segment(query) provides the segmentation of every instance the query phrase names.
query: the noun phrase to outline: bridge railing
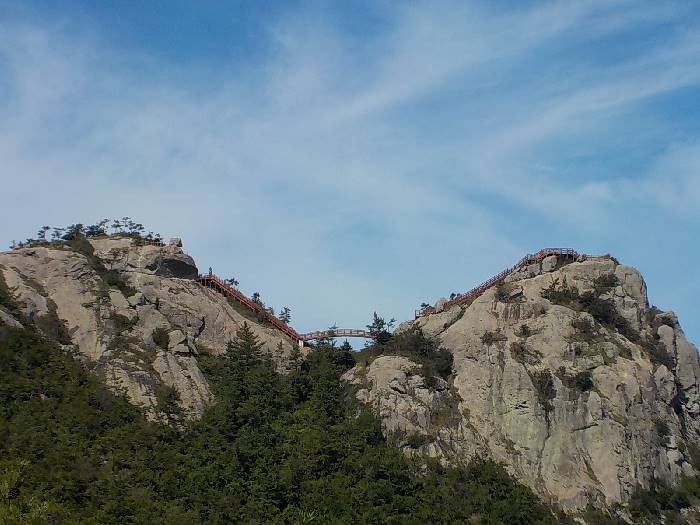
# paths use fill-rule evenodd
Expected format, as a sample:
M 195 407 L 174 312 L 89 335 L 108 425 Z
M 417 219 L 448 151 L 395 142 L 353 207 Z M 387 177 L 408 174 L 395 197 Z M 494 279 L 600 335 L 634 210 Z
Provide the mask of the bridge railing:
M 357 337 L 371 339 L 373 338 L 372 334 L 367 330 L 355 329 L 342 329 L 331 330 L 317 331 L 304 334 L 300 336 L 303 341 L 326 339 L 333 337 Z
M 579 254 L 576 250 L 569 248 L 544 248 L 533 254 L 528 254 L 519 260 L 516 264 L 509 268 L 492 277 L 486 281 L 466 292 L 458 295 L 445 303 L 444 308 L 448 308 L 454 305 L 464 303 L 477 297 L 495 285 L 504 281 L 506 277 L 523 267 L 524 265 L 542 261 L 546 257 L 552 255 L 595 260 L 600 259 L 612 259 L 611 255 L 595 256 L 584 254 Z M 415 318 L 421 317 L 435 313 L 435 307 L 430 306 L 415 311 Z
M 317 331 L 304 334 L 300 334 L 288 325 L 266 310 L 263 306 L 249 298 L 214 274 L 209 273 L 198 276 L 197 281 L 204 286 L 218 291 L 224 295 L 230 297 L 263 316 L 277 328 L 299 344 L 306 341 L 324 339 L 332 337 L 349 337 L 374 338 L 367 330 L 349 329 L 341 329 Z M 612 258 L 610 254 L 599 256 L 580 254 L 571 248 L 545 248 L 535 253 L 526 255 L 513 266 L 490 278 L 476 287 L 464 293 L 458 295 L 445 303 L 445 308 L 471 300 L 482 294 L 490 288 L 503 281 L 511 274 L 525 265 L 540 261 L 548 256 L 553 255 L 584 259 L 603 260 Z M 435 309 L 432 305 L 415 311 L 415 318 L 421 317 L 435 313 Z
M 197 281 L 206 287 L 217 289 L 221 293 L 226 296 L 230 297 L 241 303 L 250 309 L 262 315 L 277 328 L 291 338 L 296 342 L 302 340 L 301 336 L 291 327 L 273 315 L 260 305 L 229 285 L 217 276 L 213 274 L 203 274 L 198 276 Z
M 353 337 L 372 338 L 371 334 L 365 330 L 351 329 L 342 329 L 318 331 L 305 334 L 300 334 L 288 325 L 273 315 L 258 303 L 249 298 L 214 274 L 200 274 L 197 279 L 199 283 L 208 288 L 214 289 L 225 296 L 230 297 L 252 310 L 262 315 L 277 328 L 291 338 L 296 343 L 322 339 L 326 339 L 332 337 Z

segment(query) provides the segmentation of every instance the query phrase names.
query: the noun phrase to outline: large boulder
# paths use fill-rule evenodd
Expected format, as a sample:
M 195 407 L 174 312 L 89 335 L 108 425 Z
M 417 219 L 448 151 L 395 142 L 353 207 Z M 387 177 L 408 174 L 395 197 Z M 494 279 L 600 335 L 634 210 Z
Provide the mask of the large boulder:
M 96 255 L 107 262 L 109 268 L 125 272 L 136 272 L 167 277 L 186 279 L 195 279 L 198 275 L 198 269 L 192 257 L 183 252 L 182 248 L 176 244 L 171 244 L 164 246 L 156 246 L 152 245 L 138 246 L 130 238 L 97 238 L 90 240 Z
M 170 245 L 162 250 L 158 257 L 145 267 L 154 271 L 154 274 L 160 276 L 187 279 L 195 279 L 198 275 L 198 270 L 192 258 L 188 255 L 183 253 L 181 249 L 174 245 Z

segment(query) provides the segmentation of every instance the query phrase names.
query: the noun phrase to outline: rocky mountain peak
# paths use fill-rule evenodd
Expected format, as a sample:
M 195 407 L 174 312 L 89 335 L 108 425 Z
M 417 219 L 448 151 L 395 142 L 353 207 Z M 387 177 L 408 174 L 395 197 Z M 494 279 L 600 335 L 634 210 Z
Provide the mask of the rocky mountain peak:
M 147 410 L 151 417 L 156 417 L 163 399 L 173 392 L 186 418 L 196 418 L 214 400 L 208 384 L 199 367 L 196 357 L 199 353 L 223 354 L 227 343 L 246 321 L 282 368 L 293 347 L 292 342 L 269 324 L 217 293 L 201 286 L 195 281 L 198 271 L 194 260 L 184 252 L 178 241 L 165 245 L 128 236 L 111 235 L 85 238 L 68 242 L 38 243 L 0 254 L 0 274 L 21 307 L 20 317 L 0 308 L 0 314 L 6 322 L 19 325 L 23 319 L 33 321 L 46 333 L 57 338 L 116 389 L 123 390 L 131 401 Z
M 430 385 L 419 364 L 400 356 L 384 356 L 359 365 L 347 373 L 345 379 L 357 387 L 357 399 L 375 407 L 387 433 L 403 436 L 406 452 L 427 454 L 448 462 L 463 462 L 476 457 L 489 457 L 506 464 L 509 470 L 541 495 L 569 510 L 625 502 L 638 487 L 647 488 L 656 482 L 677 483 L 683 475 L 695 475 L 690 461 L 700 434 L 700 367 L 697 349 L 687 341 L 673 312 L 662 312 L 649 305 L 644 280 L 637 270 L 609 258 L 579 260 L 552 256 L 514 271 L 506 279 L 469 301 L 449 306 L 449 301 L 439 300 L 430 313 L 400 326 L 398 334 L 416 331 L 436 340 L 454 356 L 450 380 Z
M 700 365 L 696 348 L 687 341 L 674 312 L 662 312 L 649 304 L 645 282 L 638 271 L 608 256 L 595 258 L 565 253 L 526 259 L 491 282 L 454 299 L 442 299 L 396 330 L 393 340 L 415 340 L 419 353 L 409 356 L 391 352 L 391 345 L 375 344 L 342 378 L 352 385 L 357 400 L 373 407 L 386 434 L 398 438 L 405 453 L 432 456 L 447 464 L 462 464 L 476 458 L 489 458 L 506 465 L 511 474 L 549 501 L 574 512 L 592 505 L 603 508 L 628 500 L 634 492 L 660 483 L 675 484 L 696 473 L 700 428 Z M 16 297 L 16 308 L 0 307 L 0 321 L 19 327 L 29 322 L 59 342 L 114 389 L 122 391 L 152 419 L 198 418 L 215 400 L 197 360 L 201 354 L 221 355 L 232 337 L 246 322 L 282 371 L 287 367 L 296 343 L 258 313 L 197 282 L 198 266 L 177 241 L 165 245 L 133 236 L 99 235 L 67 241 L 35 242 L 0 254 L 0 282 Z M 175 400 L 183 416 L 169 415 L 163 404 Z

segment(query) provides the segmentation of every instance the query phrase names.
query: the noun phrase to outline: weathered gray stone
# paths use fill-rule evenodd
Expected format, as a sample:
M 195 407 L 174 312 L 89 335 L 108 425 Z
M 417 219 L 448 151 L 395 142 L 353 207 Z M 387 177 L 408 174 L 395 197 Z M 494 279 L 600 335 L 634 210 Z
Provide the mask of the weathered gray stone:
M 556 267 L 558 260 L 557 256 L 553 255 L 549 255 L 551 256 L 546 257 L 542 260 L 541 267 L 541 273 L 548 273 L 554 270 Z
M 650 320 L 645 283 L 637 271 L 608 260 L 585 260 L 554 269 L 549 261 L 542 271 L 529 266 L 518 273 L 518 284 L 524 290 L 518 302 L 506 303 L 495 300 L 495 289 L 488 290 L 469 305 L 419 318 L 410 325 L 439 340 L 454 355 L 453 377 L 447 393 L 426 393 L 411 386 L 421 384 L 420 369 L 401 357 L 380 357 L 367 368 L 358 366 L 344 376 L 359 388 L 358 399 L 377 408 L 386 433 L 399 432 L 431 437 L 434 441 L 417 449 L 447 462 L 461 462 L 479 454 L 505 463 L 510 471 L 542 496 L 568 509 L 583 509 L 590 503 L 600 506 L 626 501 L 638 486 L 645 488 L 657 481 L 673 483 L 694 472 L 683 445 L 700 439 L 700 364 L 696 347 L 688 343 L 673 314 L 658 314 Z M 654 360 L 645 347 L 596 322 L 590 315 L 544 300 L 541 292 L 555 280 L 577 287 L 581 292 L 593 290 L 596 277 L 615 274 L 621 283 L 605 296 L 614 298 L 618 310 L 644 337 L 656 335 L 676 363 L 672 370 Z M 448 399 L 448 393 L 457 399 L 458 410 L 437 428 L 429 415 L 439 410 L 439 399 Z M 542 400 L 542 374 L 551 376 L 553 397 L 545 404 Z M 571 324 L 575 320 L 589 320 L 594 332 L 586 336 Z M 486 344 L 481 339 L 487 331 L 500 334 L 500 340 Z M 670 434 L 666 440 L 658 432 L 658 421 L 667 424 Z M 683 403 L 672 408 L 681 388 Z M 581 381 L 590 373 L 591 388 Z M 523 324 L 529 336 L 521 335 Z
M 355 367 L 343 376 L 344 380 L 358 387 L 356 395 L 359 400 L 373 407 L 379 416 L 385 433 L 389 435 L 407 438 L 404 444 L 407 453 L 419 452 L 434 457 L 441 458 L 459 453 L 469 458 L 486 453 L 487 449 L 481 437 L 475 434 L 468 424 L 463 424 L 457 406 L 458 399 L 452 395 L 448 383 L 439 378 L 435 378 L 436 385 L 431 388 L 426 385 L 425 378 L 420 374 L 421 367 L 407 358 L 399 356 L 383 356 L 376 359 L 366 367 Z M 409 440 L 420 443 L 419 446 L 409 444 Z M 446 421 L 452 421 L 454 425 L 442 425 Z
M 435 303 L 434 310 L 435 308 L 435 313 L 439 313 L 443 311 L 448 300 L 445 298 L 441 298 Z
M 103 238 L 90 240 L 97 256 L 104 260 L 109 268 L 124 272 L 133 271 L 167 277 L 190 279 L 195 279 L 198 274 L 198 270 L 193 259 L 188 255 L 176 244 L 170 244 L 162 247 L 149 245 L 145 246 L 136 246 L 130 238 Z
M 9 313 L 5 311 L 0 307 L 0 324 L 5 324 L 12 327 L 17 328 L 23 328 L 23 325 Z
M 130 238 L 91 239 L 95 254 L 107 268 L 117 271 L 138 292 L 126 298 L 120 290 L 108 288 L 85 256 L 70 250 L 44 247 L 20 249 L 0 254 L 0 270 L 9 286 L 13 287 L 24 316 L 31 320 L 49 315 L 53 304 L 58 318 L 63 320 L 79 355 L 87 359 L 91 368 L 102 373 L 111 386 L 124 392 L 132 402 L 145 408 L 150 417 L 157 417 L 157 393 L 160 384 L 172 386 L 179 394 L 181 407 L 187 417 L 196 418 L 213 399 L 205 378 L 198 370 L 196 358 L 199 349 L 219 354 L 226 351 L 226 345 L 246 321 L 282 371 L 286 369 L 293 346 L 292 342 L 275 328 L 261 325 L 254 316 L 245 317 L 245 310 L 232 307 L 222 295 L 201 286 L 191 279 L 197 272 L 194 262 L 177 246 L 136 246 Z M 166 352 L 155 347 L 153 334 L 157 328 L 169 333 L 169 347 Z

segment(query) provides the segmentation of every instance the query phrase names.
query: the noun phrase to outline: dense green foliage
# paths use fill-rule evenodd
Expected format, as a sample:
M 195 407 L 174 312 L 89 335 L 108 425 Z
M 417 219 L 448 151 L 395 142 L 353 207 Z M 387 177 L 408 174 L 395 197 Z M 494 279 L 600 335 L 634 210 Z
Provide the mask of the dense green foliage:
M 35 238 L 28 238 L 24 241 L 12 241 L 12 249 L 40 245 L 60 245 L 67 241 L 73 241 L 90 238 L 110 236 L 131 237 L 137 243 L 152 242 L 160 244 L 162 239 L 160 234 L 151 232 L 146 233 L 143 225 L 134 221 L 127 216 L 120 219 L 104 219 L 92 225 L 86 225 L 79 223 L 61 227 L 42 226 L 38 231 Z
M 0 307 L 2 307 L 12 315 L 19 316 L 20 312 L 19 306 L 14 295 L 8 286 L 4 279 L 2 272 L 0 272 Z
M 0 326 L 0 490 L 0 523 L 158 524 L 237 523 L 452 523 L 512 524 L 557 523 L 557 518 L 526 488 L 514 482 L 498 465 L 481 461 L 464 468 L 446 468 L 410 460 L 382 437 L 377 419 L 352 404 L 339 376 L 354 362 L 347 346 L 320 345 L 288 375 L 278 375 L 272 362 L 260 353 L 256 339 L 246 327 L 231 344 L 229 357 L 202 357 L 202 366 L 211 380 L 219 401 L 199 421 L 179 430 L 144 420 L 140 412 L 120 397 L 111 394 L 77 362 L 53 344 L 30 332 Z
M 354 354 L 355 361 L 360 364 L 365 365 L 375 358 L 381 355 L 400 355 L 411 359 L 422 367 L 421 373 L 429 387 L 434 387 L 436 383 L 435 378 L 439 377 L 446 379 L 451 375 L 453 356 L 449 351 L 440 348 L 435 340 L 425 337 L 421 329 L 412 329 L 396 335 L 390 334 L 361 351 Z
M 697 514 L 693 513 L 691 519 L 683 518 L 682 512 L 693 507 L 697 508 L 700 491 L 700 485 L 696 478 L 684 478 L 677 487 L 669 487 L 659 484 L 647 490 L 636 490 L 629 502 L 625 513 L 628 519 L 624 520 L 619 517 L 619 508 L 610 513 L 606 513 L 599 511 L 590 511 L 584 515 L 589 525 L 629 525 L 630 521 L 635 524 L 642 525 L 681 525 L 689 523 L 697 523 Z
M 554 409 L 552 401 L 556 396 L 556 389 L 550 370 L 544 370 L 539 372 L 535 373 L 533 382 L 536 389 L 538 400 L 545 410 L 547 418 L 549 417 L 549 413 Z
M 381 317 L 375 312 L 373 314 L 373 322 L 365 326 L 372 337 L 375 345 L 384 345 L 389 342 L 392 338 L 391 330 L 395 322 L 393 318 L 388 321 Z
M 166 350 L 168 349 L 170 342 L 169 333 L 165 328 L 159 327 L 153 331 L 152 336 L 153 342 L 159 347 Z
M 582 293 L 574 286 L 569 286 L 565 278 L 560 284 L 558 279 L 554 279 L 549 287 L 542 291 L 542 296 L 553 303 L 569 307 L 579 311 L 586 311 L 599 323 L 617 331 L 632 341 L 639 341 L 639 334 L 633 330 L 628 321 L 618 313 L 613 299 L 602 296 L 619 283 L 614 275 L 597 277 L 594 282 L 594 291 L 589 291 Z

